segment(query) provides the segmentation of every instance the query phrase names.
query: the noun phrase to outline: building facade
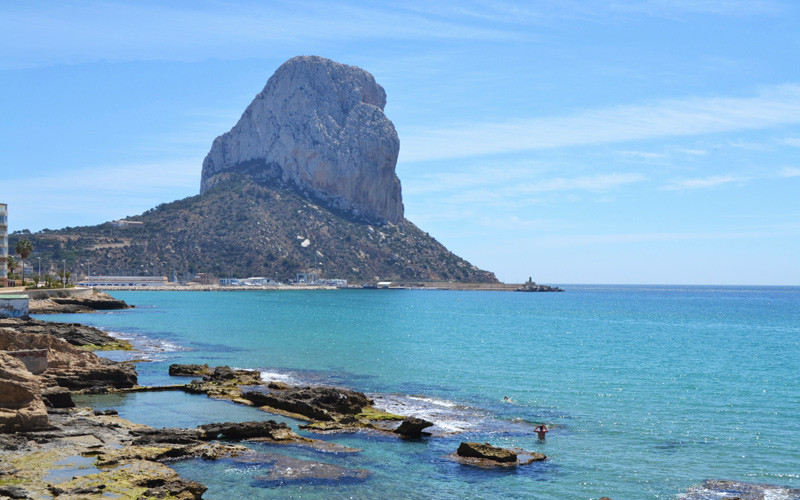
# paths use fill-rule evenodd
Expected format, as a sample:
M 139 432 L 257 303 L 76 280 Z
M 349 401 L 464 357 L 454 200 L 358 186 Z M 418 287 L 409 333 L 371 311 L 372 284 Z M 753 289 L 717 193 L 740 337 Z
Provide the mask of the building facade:
M 168 283 L 166 276 L 87 276 L 85 279 L 77 283 L 80 286 L 104 288 L 109 287 L 132 287 L 141 286 L 145 287 L 164 286 Z
M 7 204 L 0 203 L 0 286 L 7 286 L 7 274 L 8 238 L 8 215 Z

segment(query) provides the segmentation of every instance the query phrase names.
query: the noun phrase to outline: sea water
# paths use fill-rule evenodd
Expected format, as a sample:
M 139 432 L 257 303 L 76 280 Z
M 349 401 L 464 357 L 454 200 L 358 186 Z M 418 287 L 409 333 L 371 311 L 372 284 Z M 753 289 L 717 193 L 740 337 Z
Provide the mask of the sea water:
M 436 422 L 431 438 L 409 441 L 365 433 L 327 435 L 322 438 L 364 450 L 351 456 L 253 444 L 257 450 L 370 471 L 370 477 L 341 482 L 265 482 L 259 479 L 269 466 L 192 460 L 172 464 L 183 476 L 208 484 L 207 498 L 611 498 L 673 498 L 705 479 L 729 479 L 800 487 L 800 287 L 568 286 L 565 293 L 525 293 L 395 290 L 196 292 L 113 292 L 114 296 L 136 305 L 135 310 L 45 318 L 90 323 L 132 340 L 150 361 L 138 364 L 140 384 L 177 383 L 166 371 L 170 363 L 204 363 L 262 370 L 265 380 L 345 386 L 368 393 L 378 405 L 398 413 L 418 415 Z M 272 418 L 253 409 L 182 394 L 156 393 L 112 401 L 126 418 L 160 426 L 189 425 L 212 421 Z M 477 441 L 545 453 L 548 461 L 508 470 L 487 470 L 457 464 L 445 458 L 463 441 Z M 532 429 L 541 421 L 552 427 L 545 441 L 538 441 Z

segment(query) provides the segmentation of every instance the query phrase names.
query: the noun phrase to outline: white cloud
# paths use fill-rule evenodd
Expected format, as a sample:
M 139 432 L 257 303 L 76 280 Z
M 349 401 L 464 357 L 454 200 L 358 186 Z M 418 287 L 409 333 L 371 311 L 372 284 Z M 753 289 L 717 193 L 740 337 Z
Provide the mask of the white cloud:
M 0 7 L 0 68 L 15 68 L 102 61 L 169 60 L 192 61 L 210 58 L 235 59 L 260 56 L 270 52 L 277 57 L 286 53 L 278 44 L 315 41 L 468 39 L 475 40 L 506 40 L 524 38 L 524 33 L 514 34 L 458 21 L 425 16 L 401 8 L 374 6 L 364 7 L 344 4 L 284 1 L 251 3 L 213 2 L 194 2 L 181 7 L 123 2 L 67 2 L 7 3 Z
M 647 179 L 644 175 L 636 173 L 611 173 L 571 178 L 555 178 L 521 184 L 509 187 L 509 190 L 518 194 L 528 194 L 546 192 L 583 190 L 588 191 L 605 191 L 623 186 L 629 184 L 641 182 Z
M 692 156 L 704 156 L 708 154 L 708 150 L 694 149 L 678 149 L 677 152 Z
M 539 247 L 558 247 L 591 246 L 602 244 L 625 244 L 655 242 L 695 241 L 706 241 L 771 238 L 781 238 L 787 235 L 787 230 L 777 231 L 744 231 L 688 233 L 689 232 L 641 233 L 586 234 L 552 235 L 542 235 L 535 240 Z M 793 232 L 797 231 L 796 227 Z
M 800 176 L 800 168 L 794 167 L 786 167 L 782 169 L 780 173 L 780 177 L 787 178 Z
M 663 187 L 664 190 L 670 190 L 674 191 L 683 190 L 689 190 L 709 188 L 730 184 L 737 184 L 742 185 L 752 181 L 765 180 L 772 180 L 786 178 L 796 177 L 800 176 L 800 168 L 792 167 L 784 167 L 783 169 L 764 172 L 750 175 L 730 174 L 710 176 L 701 178 L 685 179 L 674 181 Z
M 734 175 L 718 175 L 702 178 L 688 179 L 672 182 L 663 188 L 667 190 L 687 190 L 709 188 L 732 183 L 745 183 L 753 178 Z
M 776 126 L 800 123 L 800 84 L 766 87 L 753 97 L 719 97 L 703 98 L 695 97 L 657 102 L 649 105 L 625 106 L 587 110 L 564 116 L 542 117 L 491 123 L 470 123 L 444 128 L 426 128 L 407 131 L 403 138 L 399 160 L 407 162 L 423 161 L 554 148 L 591 145 L 770 128 Z

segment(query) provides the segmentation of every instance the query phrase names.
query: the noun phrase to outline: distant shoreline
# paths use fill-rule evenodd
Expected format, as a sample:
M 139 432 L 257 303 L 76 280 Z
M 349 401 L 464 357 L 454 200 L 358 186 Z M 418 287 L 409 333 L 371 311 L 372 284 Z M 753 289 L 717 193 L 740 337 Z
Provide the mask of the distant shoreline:
M 211 292 L 266 291 L 279 290 L 283 291 L 298 290 L 359 290 L 363 289 L 372 290 L 440 290 L 463 291 L 496 291 L 509 292 L 513 291 L 536 292 L 547 292 L 564 291 L 556 287 L 526 283 L 520 284 L 498 283 L 466 283 L 432 282 L 404 283 L 398 282 L 388 286 L 360 285 L 353 285 L 346 287 L 338 287 L 327 285 L 277 285 L 243 286 L 199 285 L 133 286 L 94 287 L 105 292 L 122 291 L 198 291 Z

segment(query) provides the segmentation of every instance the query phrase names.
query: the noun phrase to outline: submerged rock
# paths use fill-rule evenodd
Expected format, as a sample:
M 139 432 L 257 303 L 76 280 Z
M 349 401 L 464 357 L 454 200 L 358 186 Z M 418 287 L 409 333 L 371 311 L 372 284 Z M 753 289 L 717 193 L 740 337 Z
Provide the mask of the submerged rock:
M 362 469 L 352 469 L 321 462 L 298 459 L 274 453 L 260 453 L 248 455 L 236 460 L 248 463 L 259 463 L 270 465 L 269 473 L 264 476 L 257 476 L 254 480 L 272 484 L 297 483 L 308 482 L 316 484 L 320 482 L 328 482 L 339 484 L 346 481 L 361 480 L 368 478 L 372 472 Z
M 750 483 L 738 481 L 714 480 L 706 480 L 699 486 L 690 488 L 685 495 L 678 497 L 682 500 L 712 500 L 721 499 L 758 500 L 778 499 L 789 500 L 800 500 L 800 489 L 795 489 L 784 486 L 759 483 Z

